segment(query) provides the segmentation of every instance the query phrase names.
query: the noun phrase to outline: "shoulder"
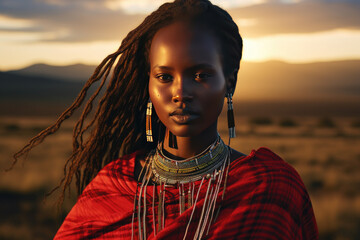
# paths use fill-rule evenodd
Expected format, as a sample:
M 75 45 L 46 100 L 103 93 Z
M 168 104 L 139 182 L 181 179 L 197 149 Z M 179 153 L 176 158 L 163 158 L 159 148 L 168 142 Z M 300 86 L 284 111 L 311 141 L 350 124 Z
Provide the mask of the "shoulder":
M 316 223 L 309 195 L 301 178 L 297 171 L 280 157 L 268 148 L 260 148 L 257 150 L 253 150 L 248 156 L 237 159 L 232 163 L 228 178 L 229 187 L 226 193 L 228 204 L 232 206 L 241 218 L 245 215 L 250 222 L 255 220 L 262 225 L 274 229 L 274 223 L 277 229 L 282 229 L 283 233 L 277 232 L 282 236 L 288 236 L 286 239 L 294 239 L 298 235 L 303 235 L 305 239 L 316 239 L 317 233 Z M 279 237 L 280 240 L 285 238 Z M 241 224 L 245 224 L 241 220 Z
M 128 180 L 133 178 L 134 172 L 134 164 L 136 156 L 139 153 L 135 152 L 124 156 L 118 159 L 114 160 L 103 167 L 94 178 L 83 191 L 82 196 L 86 196 L 87 192 L 91 191 L 94 189 L 104 189 L 111 186 L 114 187 L 119 180 Z
M 78 199 L 75 205 L 68 216 L 79 218 L 88 218 L 91 216 L 101 215 L 105 212 L 111 212 L 114 206 L 113 202 L 116 200 L 122 201 L 126 201 L 127 198 L 132 199 L 134 193 L 133 189 L 136 189 L 136 182 L 134 179 L 134 169 L 133 167 L 137 152 L 129 154 L 111 162 L 102 168 L 91 182 L 86 187 Z
M 279 156 L 269 149 L 264 147 L 254 150 L 247 156 L 234 161 L 231 166 L 231 181 L 236 184 L 237 180 L 241 183 L 248 184 L 257 192 L 256 197 L 263 201 L 267 201 L 266 199 L 273 201 L 277 199 L 282 204 L 286 204 L 290 208 L 300 208 L 305 204 L 310 201 L 306 188 L 300 176 L 296 170 Z M 240 183 L 238 186 L 241 187 Z
M 92 231 L 92 227 L 97 226 L 97 227 L 104 226 L 108 223 L 114 222 L 117 219 L 122 219 L 123 217 L 130 216 L 132 212 L 133 202 L 133 198 L 137 184 L 133 175 L 135 158 L 140 153 L 136 152 L 132 154 L 124 156 L 111 162 L 102 168 L 93 180 L 88 185 L 80 196 L 63 223 L 54 239 L 61 239 L 82 235 L 85 239 L 88 233 Z
M 121 158 L 114 160 L 106 165 L 100 170 L 96 176 L 88 185 L 84 190 L 82 194 L 79 199 L 84 197 L 87 198 L 90 192 L 91 196 L 93 191 L 111 191 L 122 192 L 124 186 L 124 182 L 130 184 L 134 179 L 134 171 L 135 161 L 136 157 L 140 154 L 139 151 L 128 155 L 122 156 Z
M 134 168 L 135 164 L 135 160 L 140 153 L 140 151 L 136 151 L 136 152 L 126 155 L 123 156 L 118 159 L 112 161 L 103 167 L 98 173 L 94 180 L 98 178 L 107 177 L 117 177 L 121 175 L 129 176 L 130 175 L 134 176 L 133 175 Z
M 266 179 L 274 181 L 284 178 L 288 181 L 294 181 L 298 182 L 302 180 L 296 170 L 279 156 L 271 150 L 262 146 L 260 149 L 254 150 L 247 156 L 239 158 L 233 162 L 231 168 L 235 171 L 242 171 L 246 170 L 255 177 L 262 179 Z

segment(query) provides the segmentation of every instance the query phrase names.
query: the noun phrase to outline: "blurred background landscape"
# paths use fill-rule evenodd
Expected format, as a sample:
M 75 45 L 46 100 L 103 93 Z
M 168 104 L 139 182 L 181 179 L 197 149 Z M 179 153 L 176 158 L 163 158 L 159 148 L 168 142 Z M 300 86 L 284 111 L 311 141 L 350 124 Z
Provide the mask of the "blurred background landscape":
M 360 239 L 360 14 L 360 1 L 320 0 L 224 0 L 213 2 L 227 9 L 238 24 L 244 40 L 244 57 L 239 74 L 237 87 L 234 98 L 237 137 L 231 143 L 232 147 L 247 154 L 262 146 L 268 147 L 297 169 L 310 194 L 318 224 L 321 239 L 337 240 Z M 36 0 L 2 0 L 0 4 L 0 170 L 0 239 L 51 239 L 76 200 L 76 196 L 73 192 L 59 211 L 55 203 L 60 193 L 56 192 L 45 200 L 44 196 L 59 183 L 63 173 L 64 162 L 71 154 L 72 127 L 76 119 L 76 115 L 63 124 L 62 128 L 30 153 L 26 161 L 20 161 L 12 171 L 4 172 L 12 163 L 11 156 L 25 145 L 29 139 L 54 122 L 61 113 L 71 104 L 86 81 L 103 58 L 115 50 L 127 32 L 141 22 L 145 15 L 165 1 L 146 1 L 108 0 L 104 1 Z M 222 113 L 219 123 L 219 131 L 223 139 L 227 138 L 226 116 Z

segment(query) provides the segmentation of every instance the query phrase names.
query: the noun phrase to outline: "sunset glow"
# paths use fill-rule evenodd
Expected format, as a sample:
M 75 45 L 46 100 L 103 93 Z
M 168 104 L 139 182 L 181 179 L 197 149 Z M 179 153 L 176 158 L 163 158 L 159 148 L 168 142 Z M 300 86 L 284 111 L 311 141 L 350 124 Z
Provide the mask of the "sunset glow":
M 326 61 L 350 59 L 355 59 L 360 58 L 360 31 L 340 30 L 329 31 L 320 33 L 302 34 L 286 34 L 256 38 L 248 38 L 244 37 L 244 56 L 243 60 L 248 61 L 264 61 L 273 59 L 296 63 L 305 62 Z
M 148 13 L 154 10 L 165 1 L 157 1 L 143 0 L 139 1 L 117 0 L 109 0 L 102 2 L 78 2 L 54 0 L 50 1 L 42 1 L 30 0 L 27 6 L 16 1 L 5 0 L 0 3 L 0 71 L 15 69 L 39 62 L 48 64 L 63 65 L 75 63 L 82 63 L 96 65 L 106 56 L 116 50 L 127 33 L 139 24 Z M 272 60 L 280 60 L 288 62 L 303 62 L 328 61 L 360 58 L 360 28 L 356 9 L 360 8 L 358 4 L 348 1 L 327 3 L 319 1 L 297 0 L 268 1 L 264 0 L 248 0 L 244 1 L 236 0 L 213 0 L 212 2 L 228 10 L 238 25 L 244 40 L 244 60 L 258 62 Z

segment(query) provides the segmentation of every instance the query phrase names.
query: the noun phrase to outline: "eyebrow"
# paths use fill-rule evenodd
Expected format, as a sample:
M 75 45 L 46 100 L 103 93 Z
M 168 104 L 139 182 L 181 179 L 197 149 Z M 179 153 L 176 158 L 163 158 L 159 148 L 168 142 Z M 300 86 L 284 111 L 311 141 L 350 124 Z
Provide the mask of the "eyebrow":
M 151 69 L 156 69 L 157 68 L 163 70 L 173 70 L 173 68 L 172 67 L 162 66 L 156 65 Z
M 215 68 L 211 65 L 206 63 L 200 63 L 202 64 L 197 64 L 188 68 L 187 70 L 194 70 L 206 68 L 208 69 L 211 68 Z M 173 68 L 172 67 L 164 66 L 155 65 L 153 68 L 154 69 L 158 68 L 162 70 L 173 70 Z

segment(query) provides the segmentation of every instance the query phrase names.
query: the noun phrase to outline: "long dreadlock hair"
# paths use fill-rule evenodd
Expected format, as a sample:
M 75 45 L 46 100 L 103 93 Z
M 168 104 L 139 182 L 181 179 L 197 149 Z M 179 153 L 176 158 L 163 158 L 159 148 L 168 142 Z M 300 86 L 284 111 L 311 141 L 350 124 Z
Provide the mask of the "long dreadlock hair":
M 103 166 L 115 159 L 140 149 L 149 149 L 155 147 L 146 142 L 145 129 L 145 116 L 147 100 L 149 99 L 148 86 L 150 64 L 148 56 L 152 38 L 159 29 L 174 22 L 185 18 L 199 22 L 208 27 L 214 34 L 221 46 L 222 63 L 225 76 L 235 71 L 236 76 L 242 55 L 242 39 L 238 31 L 237 26 L 227 12 L 207 0 L 175 0 L 174 2 L 161 5 L 158 9 L 146 17 L 144 21 L 124 38 L 118 50 L 104 59 L 85 84 L 83 88 L 71 106 L 63 112 L 56 122 L 31 139 L 27 145 L 14 155 L 13 167 L 20 156 L 28 154 L 31 149 L 43 142 L 46 137 L 56 132 L 64 121 L 70 117 L 82 104 L 90 87 L 96 82 L 100 82 L 99 86 L 86 103 L 81 116 L 75 125 L 73 131 L 73 150 L 71 155 L 67 160 L 64 167 L 64 175 L 59 184 L 51 193 L 62 186 L 61 202 L 63 201 L 66 189 L 69 188 L 75 175 L 76 181 L 77 193 L 81 194 L 86 185 L 93 179 Z M 106 90 L 98 102 L 97 109 L 93 111 L 94 102 L 100 93 L 106 85 Z M 155 144 L 159 139 L 155 132 L 154 137 Z M 160 123 L 156 115 L 154 121 Z M 236 85 L 236 78 L 232 84 Z

